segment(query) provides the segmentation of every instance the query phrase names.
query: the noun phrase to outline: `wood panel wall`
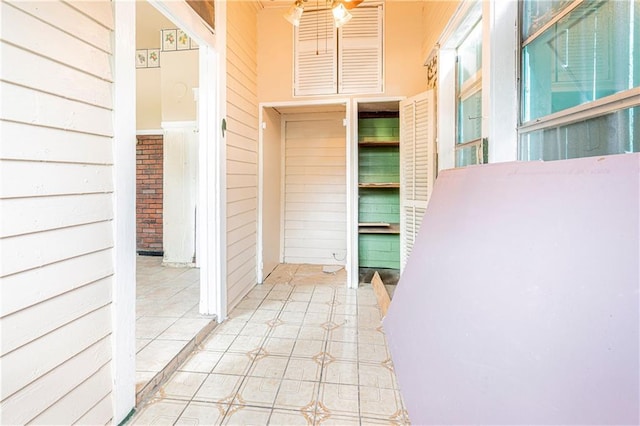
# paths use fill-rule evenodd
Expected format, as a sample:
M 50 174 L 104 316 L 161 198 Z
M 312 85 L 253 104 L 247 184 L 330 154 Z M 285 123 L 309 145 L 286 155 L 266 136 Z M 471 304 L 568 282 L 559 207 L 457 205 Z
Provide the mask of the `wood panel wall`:
M 257 19 L 258 3 L 253 1 L 227 2 L 227 247 L 227 296 L 230 309 L 256 284 L 257 227 L 258 163 L 258 112 L 257 89 Z
M 285 263 L 333 264 L 345 264 L 347 235 L 346 220 L 346 132 L 342 122 L 343 114 L 338 114 L 332 119 L 296 121 L 287 121 L 285 139 L 285 168 L 284 257 Z
M 443 0 L 441 1 L 424 1 L 422 11 L 422 16 L 425 23 L 425 30 L 422 35 L 422 55 L 423 61 L 427 59 L 434 48 L 440 36 L 451 18 L 461 2 L 461 0 Z
M 111 338 L 112 326 L 113 225 L 113 186 L 112 53 L 113 11 L 110 1 L 78 2 L 74 3 L 3 1 L 0 5 L 0 54 L 3 63 L 0 72 L 0 89 L 2 93 L 0 155 L 2 175 L 0 181 L 0 257 L 0 309 L 2 383 L 0 409 L 0 424 L 41 423 L 45 424 L 108 423 L 112 418 Z

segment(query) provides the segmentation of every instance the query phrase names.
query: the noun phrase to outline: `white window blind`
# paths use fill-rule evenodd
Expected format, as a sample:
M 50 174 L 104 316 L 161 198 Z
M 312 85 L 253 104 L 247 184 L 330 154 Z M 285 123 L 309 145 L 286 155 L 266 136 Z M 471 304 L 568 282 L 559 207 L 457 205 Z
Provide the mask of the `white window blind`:
M 305 11 L 302 17 L 300 26 L 296 27 L 294 41 L 294 96 L 301 96 L 332 94 L 381 93 L 383 89 L 382 67 L 383 7 L 380 5 L 371 7 L 358 7 L 351 10 L 353 18 L 339 29 L 335 28 L 330 10 Z
M 401 177 L 401 270 L 405 266 L 412 249 L 433 188 L 437 170 L 436 154 L 435 98 L 433 89 L 400 102 L 400 141 Z
M 350 94 L 355 93 L 382 93 L 382 6 L 375 7 L 359 7 L 351 10 L 353 17 L 347 24 L 340 28 L 339 36 L 339 59 L 338 63 L 339 89 L 340 93 Z

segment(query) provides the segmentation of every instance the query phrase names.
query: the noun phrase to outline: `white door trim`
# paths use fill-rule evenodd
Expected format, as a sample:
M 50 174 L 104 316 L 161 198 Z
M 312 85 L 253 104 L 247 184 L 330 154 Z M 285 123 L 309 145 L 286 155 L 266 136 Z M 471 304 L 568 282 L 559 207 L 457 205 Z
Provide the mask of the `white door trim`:
M 347 169 L 347 177 L 348 181 L 347 188 L 348 201 L 347 199 L 348 225 L 350 228 L 349 238 L 347 248 L 348 264 L 351 263 L 351 268 L 347 269 L 348 275 L 349 288 L 357 288 L 359 284 L 359 243 L 358 239 L 359 235 L 358 230 L 359 225 L 358 214 L 359 207 L 358 198 L 358 169 L 359 165 L 358 158 L 358 112 L 360 103 L 393 102 L 401 102 L 406 97 L 371 97 L 369 98 L 353 98 L 351 108 L 350 119 L 349 121 L 353 123 L 349 129 L 353 142 L 348 148 L 347 157 L 348 164 Z
M 221 175 L 221 162 L 220 145 L 224 146 L 223 141 L 216 142 L 216 121 L 208 117 L 217 117 L 217 82 L 213 79 L 200 78 L 200 98 L 198 114 L 199 132 L 199 191 L 198 216 L 200 251 L 197 255 L 200 267 L 200 294 L 199 311 L 203 314 L 216 315 L 220 323 L 226 318 L 226 286 L 223 286 L 226 268 L 224 239 L 222 231 L 224 222 L 224 212 L 221 207 L 224 203 L 224 175 Z M 213 49 L 200 45 L 199 76 L 214 76 L 218 72 L 216 54 Z
M 136 176 L 136 79 L 134 58 L 135 52 L 135 3 L 126 1 L 114 1 L 114 95 L 114 148 L 114 270 L 112 304 L 112 363 L 113 413 L 114 423 L 118 424 L 124 420 L 135 406 L 135 352 L 136 252 L 135 194 Z
M 256 275 L 257 284 L 262 284 L 264 280 L 264 267 L 263 260 L 264 258 L 262 245 L 263 237 L 263 224 L 262 220 L 263 208 L 263 188 L 264 174 L 262 158 L 263 158 L 263 133 L 265 128 L 264 123 L 263 109 L 261 104 L 258 109 L 259 116 L 258 119 L 259 126 L 258 149 L 258 192 L 257 196 L 258 200 L 257 209 L 258 209 L 257 232 Z

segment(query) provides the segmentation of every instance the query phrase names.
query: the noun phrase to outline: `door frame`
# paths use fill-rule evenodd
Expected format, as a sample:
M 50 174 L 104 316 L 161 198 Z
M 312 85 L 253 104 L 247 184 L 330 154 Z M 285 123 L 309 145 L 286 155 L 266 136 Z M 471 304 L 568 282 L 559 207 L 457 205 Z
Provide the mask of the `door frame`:
M 136 133 L 136 91 L 135 52 L 136 15 L 135 2 L 114 0 L 113 4 L 114 16 L 114 175 L 114 274 L 112 314 L 113 337 L 112 341 L 113 407 L 114 423 L 118 424 L 127 418 L 135 406 L 135 361 L 136 243 L 135 210 L 136 160 L 135 155 Z M 185 1 L 159 0 L 147 0 L 160 12 L 181 28 L 199 44 L 199 142 L 199 191 L 198 198 L 200 286 L 200 313 L 217 316 L 218 323 L 227 318 L 226 281 L 226 143 L 223 135 L 216 132 L 226 112 L 226 56 L 226 4 L 216 1 L 216 25 L 220 36 L 216 36 Z
M 269 102 L 259 103 L 259 121 L 258 164 L 258 205 L 257 248 L 256 276 L 259 284 L 263 283 L 265 272 L 263 268 L 263 234 L 264 186 L 264 108 L 286 108 L 341 105 L 345 106 L 345 123 L 346 169 L 346 196 L 345 201 L 347 208 L 346 215 L 347 237 L 345 267 L 347 274 L 347 287 L 354 288 L 358 286 L 357 273 L 355 282 L 351 281 L 353 274 L 349 272 L 353 269 L 350 241 L 353 239 L 354 228 L 357 235 L 357 218 L 354 224 L 352 217 L 350 195 L 357 187 L 353 188 L 353 180 L 351 176 L 353 172 L 352 166 L 353 161 L 351 145 L 352 123 L 352 104 L 350 98 L 334 98 L 329 99 L 306 101 Z M 282 127 L 280 144 L 283 148 L 285 138 L 284 121 L 281 121 Z M 284 190 L 282 188 L 279 202 L 282 207 L 284 196 Z M 281 151 L 281 165 L 283 165 L 284 151 Z M 281 242 L 280 253 L 284 249 L 281 236 Z M 283 211 L 281 206 L 281 223 Z M 282 237 L 284 230 L 280 228 Z M 283 188 L 284 180 L 280 184 Z
M 372 103 L 395 102 L 400 102 L 406 98 L 402 96 L 381 96 L 379 97 L 353 97 L 352 102 L 350 121 L 353 121 L 351 128 L 353 143 L 351 147 L 351 161 L 349 165 L 351 173 L 348 177 L 351 181 L 351 186 L 354 188 L 353 193 L 349 194 L 348 207 L 350 214 L 350 219 L 354 225 L 355 232 L 350 233 L 350 240 L 348 244 L 349 249 L 348 254 L 350 262 L 353 268 L 348 271 L 349 275 L 348 282 L 352 283 L 351 288 L 357 288 L 359 283 L 359 248 L 358 217 L 359 213 L 358 176 L 359 161 L 358 160 L 358 120 L 359 104 Z

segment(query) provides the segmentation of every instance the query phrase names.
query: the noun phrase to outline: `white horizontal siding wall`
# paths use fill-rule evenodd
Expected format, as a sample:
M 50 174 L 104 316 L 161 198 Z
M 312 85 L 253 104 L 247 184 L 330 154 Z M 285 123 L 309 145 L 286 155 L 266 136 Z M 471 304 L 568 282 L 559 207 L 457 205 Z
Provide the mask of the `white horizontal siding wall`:
M 285 179 L 284 234 L 284 263 L 333 264 L 345 264 L 347 235 L 346 223 L 346 132 L 343 123 L 344 114 L 329 119 L 296 121 L 287 121 L 285 132 Z
M 229 309 L 236 305 L 241 299 L 257 282 L 257 267 L 256 263 L 257 247 L 258 125 L 257 78 L 257 17 L 258 5 L 255 1 L 227 2 L 227 106 L 227 233 L 227 300 Z
M 0 360 L 1 365 L 0 424 L 44 423 L 49 424 L 93 423 L 105 424 L 113 419 L 111 357 L 113 262 L 113 201 L 112 34 L 114 26 L 112 4 L 108 1 L 69 3 L 55 1 L 43 2 L 3 1 L 0 5 L 1 22 L 0 45 L 1 66 L 0 153 L 0 325 L 1 329 Z

